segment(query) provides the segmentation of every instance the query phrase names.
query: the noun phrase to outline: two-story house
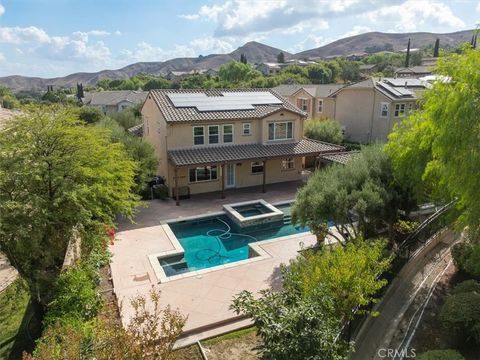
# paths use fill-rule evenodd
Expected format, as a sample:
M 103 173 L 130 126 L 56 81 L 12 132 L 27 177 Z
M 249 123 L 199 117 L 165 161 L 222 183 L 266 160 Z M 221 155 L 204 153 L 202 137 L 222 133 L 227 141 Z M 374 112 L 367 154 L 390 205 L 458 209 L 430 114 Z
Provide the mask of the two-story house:
M 334 84 L 311 84 L 307 85 L 280 85 L 272 89 L 307 114 L 307 119 L 318 118 L 334 118 L 335 99 L 331 95 L 346 85 Z
M 171 196 L 175 197 L 178 205 L 179 194 L 186 189 L 192 194 L 219 191 L 225 196 L 225 189 L 263 185 L 263 192 L 266 184 L 299 180 L 302 176 L 302 167 L 305 156 L 318 156 L 344 150 L 340 146 L 303 138 L 303 123 L 307 115 L 273 91 L 266 89 L 250 89 L 246 90 L 226 89 L 201 90 L 197 89 L 165 89 L 150 91 L 142 109 L 144 124 L 144 136 L 155 148 L 159 161 L 158 174 L 165 177 Z
M 426 83 L 418 79 L 394 78 L 371 78 L 343 87 L 331 96 L 335 98 L 334 119 L 341 124 L 348 140 L 364 143 L 375 141 L 386 141 L 389 133 L 393 130 L 393 125 L 417 107 L 417 101 L 422 92 L 426 89 Z

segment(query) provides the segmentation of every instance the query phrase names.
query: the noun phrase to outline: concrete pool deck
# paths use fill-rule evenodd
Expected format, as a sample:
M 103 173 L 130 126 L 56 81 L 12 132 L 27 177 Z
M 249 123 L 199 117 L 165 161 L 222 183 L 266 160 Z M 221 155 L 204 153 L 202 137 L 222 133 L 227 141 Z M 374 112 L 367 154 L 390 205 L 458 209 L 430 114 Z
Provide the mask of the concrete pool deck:
M 294 199 L 299 183 L 288 183 L 263 193 L 254 190 L 233 192 L 225 199 L 215 199 L 205 196 L 196 196 L 182 202 L 182 206 L 172 208 L 170 202 L 154 201 L 151 207 L 143 209 L 135 226 L 122 226 L 111 249 L 113 255 L 111 269 L 115 293 L 121 306 L 122 321 L 127 324 L 133 313 L 129 300 L 136 295 L 147 295 L 152 287 L 161 291 L 161 304 L 170 306 L 188 317 L 184 331 L 190 337 L 180 341 L 184 345 L 199 338 L 215 335 L 212 329 L 230 322 L 229 330 L 246 325 L 244 320 L 235 324 L 230 323 L 240 319 L 229 308 L 232 297 L 243 290 L 247 290 L 256 293 L 260 290 L 268 288 L 279 289 L 281 285 L 279 269 L 281 263 L 287 263 L 297 255 L 302 246 L 309 247 L 315 243 L 315 237 L 309 233 L 294 235 L 269 241 L 259 245 L 270 257 L 257 261 L 226 268 L 214 268 L 209 272 L 197 276 L 183 278 L 164 283 L 159 283 L 149 259 L 148 255 L 176 249 L 160 224 L 163 220 L 178 217 L 184 217 L 221 211 L 223 204 L 262 198 L 272 203 Z

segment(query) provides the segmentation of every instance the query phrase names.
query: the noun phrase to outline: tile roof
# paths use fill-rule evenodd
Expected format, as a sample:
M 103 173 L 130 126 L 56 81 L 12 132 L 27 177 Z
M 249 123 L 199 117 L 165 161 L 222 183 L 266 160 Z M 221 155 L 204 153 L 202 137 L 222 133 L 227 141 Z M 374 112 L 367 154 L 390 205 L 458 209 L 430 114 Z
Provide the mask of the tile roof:
M 215 120 L 221 121 L 224 120 L 259 119 L 266 117 L 278 111 L 289 111 L 297 114 L 306 117 L 306 113 L 302 111 L 290 103 L 275 92 L 270 89 L 161 89 L 157 90 L 151 90 L 149 94 L 153 99 L 162 113 L 167 123 L 178 122 L 208 121 Z M 203 93 L 210 97 L 221 96 L 226 92 L 269 92 L 281 101 L 281 104 L 276 104 L 254 105 L 254 109 L 246 110 L 234 110 L 200 111 L 195 107 L 175 107 L 169 98 L 167 94 L 184 93 Z
M 274 158 L 281 158 L 293 156 L 303 156 L 342 151 L 344 148 L 341 146 L 305 138 L 298 142 L 271 144 L 266 145 L 257 143 L 253 144 L 226 145 L 224 146 L 197 148 L 180 149 L 168 151 L 169 160 L 176 166 L 183 166 L 202 165 L 245 160 L 250 160 Z
M 135 136 L 142 137 L 143 135 L 143 123 L 136 125 L 128 129 L 127 131 L 131 134 Z
M 312 97 L 328 97 L 334 93 L 338 90 L 344 87 L 346 85 L 338 84 L 315 84 L 301 85 L 297 84 L 295 85 L 291 85 L 285 84 L 287 85 L 280 85 L 272 89 L 282 96 L 292 96 L 297 92 L 302 89 L 309 93 Z
M 148 92 L 143 91 L 123 90 L 117 91 L 109 91 L 89 92 L 85 93 L 85 96 L 82 100 L 84 104 L 94 106 L 103 106 L 101 105 L 109 106 L 113 106 L 117 105 L 122 102 L 127 101 L 136 104 L 140 104 L 144 102 L 147 96 Z
M 336 163 L 343 164 L 343 165 L 347 163 L 353 156 L 359 154 L 359 151 L 351 151 L 349 152 L 342 152 L 334 153 L 323 155 L 322 154 L 321 159 Z
M 399 68 L 394 72 L 398 74 L 405 73 L 426 74 L 431 74 L 435 67 L 431 66 L 419 65 L 417 66 L 413 66 L 406 68 Z

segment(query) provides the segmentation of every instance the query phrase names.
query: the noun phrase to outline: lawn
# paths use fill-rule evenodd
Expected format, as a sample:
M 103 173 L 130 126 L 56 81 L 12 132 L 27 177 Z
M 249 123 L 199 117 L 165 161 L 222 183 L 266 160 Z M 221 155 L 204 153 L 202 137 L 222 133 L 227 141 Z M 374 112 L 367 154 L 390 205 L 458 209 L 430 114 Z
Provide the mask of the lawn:
M 31 309 L 29 305 L 29 295 L 25 283 L 19 279 L 12 284 L 4 291 L 0 295 L 0 359 L 10 359 L 14 360 L 22 358 L 22 353 L 24 350 L 31 351 L 33 346 L 33 342 L 30 338 L 29 332 L 27 330 L 27 325 L 32 315 Z M 38 328 L 38 325 L 31 321 L 29 328 Z
M 246 360 L 251 360 L 260 359 L 257 351 L 253 349 L 260 344 L 260 340 L 256 335 L 256 331 L 255 327 L 250 327 L 252 328 L 243 329 L 203 341 L 201 343 L 205 350 L 209 359 L 210 360 L 215 360 L 230 359 L 235 360 L 239 359 Z

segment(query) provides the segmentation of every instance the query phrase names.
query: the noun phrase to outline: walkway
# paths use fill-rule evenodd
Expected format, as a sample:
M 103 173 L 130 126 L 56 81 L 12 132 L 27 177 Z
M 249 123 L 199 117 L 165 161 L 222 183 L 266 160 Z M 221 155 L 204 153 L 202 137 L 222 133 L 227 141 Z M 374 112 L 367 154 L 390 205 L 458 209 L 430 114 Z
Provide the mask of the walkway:
M 402 342 L 405 346 L 408 355 L 408 336 L 400 336 L 405 330 L 410 321 L 406 318 L 408 314 L 420 314 L 416 309 L 421 309 L 432 288 L 436 285 L 440 274 L 451 265 L 451 258 L 450 249 L 457 239 L 457 235 L 448 230 L 435 239 L 404 267 L 389 288 L 381 302 L 375 310 L 381 312 L 377 318 L 370 317 L 363 325 L 355 341 L 356 345 L 355 353 L 351 354 L 349 360 L 384 359 L 401 359 L 398 357 L 386 355 L 389 348 L 395 350 Z
M 17 270 L 12 267 L 9 263 L 5 255 L 1 253 L 0 254 L 0 292 L 1 292 L 7 288 L 18 276 L 18 274 Z

